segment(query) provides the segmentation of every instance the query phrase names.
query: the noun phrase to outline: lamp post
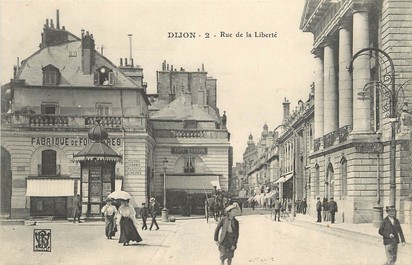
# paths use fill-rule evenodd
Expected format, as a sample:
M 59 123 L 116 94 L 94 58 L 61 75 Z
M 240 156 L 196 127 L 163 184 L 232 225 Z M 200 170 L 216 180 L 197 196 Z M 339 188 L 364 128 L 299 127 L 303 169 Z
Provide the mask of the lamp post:
M 164 179 L 164 196 L 164 200 L 162 212 L 162 216 L 161 221 L 166 222 L 168 222 L 168 217 L 169 211 L 166 206 L 166 173 L 168 161 L 165 157 L 163 161 Z
M 356 53 L 353 56 L 348 69 L 351 74 L 353 70 L 353 63 L 355 59 L 361 55 L 366 51 L 370 52 L 375 51 L 378 57 L 380 53 L 386 58 L 390 65 L 390 72 L 385 74 L 383 77 L 383 81 L 379 79 L 379 82 L 373 82 L 365 84 L 363 90 L 366 91 L 368 90 L 370 85 L 374 84 L 378 89 L 382 90 L 383 94 L 387 96 L 389 100 L 389 113 L 388 117 L 391 124 L 390 152 L 390 197 L 389 204 L 396 207 L 396 173 L 395 169 L 396 157 L 396 127 L 395 122 L 397 122 L 397 104 L 398 92 L 395 87 L 395 70 L 393 62 L 390 56 L 386 52 L 382 50 L 377 48 L 369 47 L 360 50 Z M 369 56 L 373 57 L 370 53 Z M 403 87 L 401 86 L 399 90 Z
M 280 124 L 274 129 L 274 133 L 278 128 L 283 127 L 286 129 L 288 129 L 292 130 L 293 134 L 293 163 L 292 176 L 293 180 L 292 189 L 292 213 L 295 218 L 296 214 L 296 207 L 295 203 L 296 197 L 296 157 L 297 151 L 296 153 L 297 143 L 297 135 L 296 130 L 292 127 L 288 125 L 284 124 Z

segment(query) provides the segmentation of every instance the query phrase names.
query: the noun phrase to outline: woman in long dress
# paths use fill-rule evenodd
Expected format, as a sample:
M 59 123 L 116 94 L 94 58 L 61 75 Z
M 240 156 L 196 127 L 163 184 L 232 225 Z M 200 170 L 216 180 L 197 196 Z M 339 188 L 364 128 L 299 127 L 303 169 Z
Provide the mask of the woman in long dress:
M 140 242 L 143 240 L 142 239 L 137 231 L 136 226 L 137 222 L 135 218 L 136 214 L 136 213 L 133 207 L 129 204 L 129 200 L 125 200 L 119 208 L 118 211 L 118 216 L 117 221 L 118 225 L 120 228 L 120 232 L 119 243 L 123 243 L 123 246 L 129 245 L 129 242 L 132 241 Z
M 112 236 L 114 236 L 116 232 L 116 224 L 115 219 L 117 212 L 117 211 L 116 207 L 112 205 L 112 201 L 111 199 L 107 199 L 107 203 L 101 210 L 101 211 L 104 215 L 105 221 L 105 232 L 107 239 L 112 239 Z

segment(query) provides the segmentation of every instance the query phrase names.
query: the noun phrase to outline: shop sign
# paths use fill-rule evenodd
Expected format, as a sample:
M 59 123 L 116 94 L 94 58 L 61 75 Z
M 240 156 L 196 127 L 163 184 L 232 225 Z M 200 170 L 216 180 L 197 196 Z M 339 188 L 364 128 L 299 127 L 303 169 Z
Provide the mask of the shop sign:
M 90 139 L 86 138 L 78 138 L 58 137 L 32 137 L 31 140 L 31 144 L 37 146 L 84 146 L 88 145 L 91 141 Z M 107 145 L 112 146 L 120 146 L 121 144 L 121 138 L 109 138 L 104 141 Z
M 141 171 L 140 160 L 128 160 L 126 163 L 126 174 L 129 175 L 141 175 Z
M 206 155 L 207 153 L 207 148 L 203 147 L 172 147 L 171 152 L 173 154 L 197 154 Z

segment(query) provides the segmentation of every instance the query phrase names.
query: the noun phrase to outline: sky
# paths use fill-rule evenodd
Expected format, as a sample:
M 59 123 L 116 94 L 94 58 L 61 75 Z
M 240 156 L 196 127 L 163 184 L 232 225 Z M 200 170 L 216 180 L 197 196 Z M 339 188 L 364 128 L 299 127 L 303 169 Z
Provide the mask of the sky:
M 60 11 L 60 25 L 78 37 L 83 29 L 93 34 L 98 51 L 103 44 L 105 56 L 118 66 L 120 58 L 128 58 L 130 47 L 128 34 L 132 34 L 132 52 L 135 64 L 141 65 L 144 70 L 144 79 L 148 84 L 148 93 L 156 93 L 156 71 L 161 69 L 163 60 L 177 68 L 183 67 L 187 71 L 197 71 L 203 63 L 208 74 L 217 79 L 218 96 L 217 103 L 221 113 L 226 110 L 227 118 L 227 126 L 231 134 L 231 144 L 234 149 L 234 162 L 241 162 L 246 147 L 249 134 L 253 135 L 255 143 L 259 140 L 265 122 L 271 131 L 281 123 L 283 112 L 282 103 L 286 97 L 291 103 L 290 108 L 294 109 L 299 99 L 307 101 L 313 79 L 313 56 L 310 52 L 313 44 L 313 34 L 300 31 L 299 26 L 305 0 L 285 0 L 209 1 L 192 0 L 176 1 L 107 0 L 38 0 L 34 1 L 18 0 L 0 0 L 0 33 L 1 37 L 0 50 L 0 85 L 7 84 L 12 77 L 13 69 L 18 57 L 23 60 L 38 50 L 42 29 L 46 19 L 53 19 L 56 26 L 56 9 Z M 170 32 L 196 32 L 196 38 L 168 38 Z M 254 32 L 277 33 L 275 38 L 256 38 Z M 233 37 L 221 37 L 221 32 L 231 33 Z M 252 37 L 245 37 L 246 32 L 252 33 Z M 238 32 L 244 37 L 235 37 Z M 205 37 L 208 32 L 210 38 Z

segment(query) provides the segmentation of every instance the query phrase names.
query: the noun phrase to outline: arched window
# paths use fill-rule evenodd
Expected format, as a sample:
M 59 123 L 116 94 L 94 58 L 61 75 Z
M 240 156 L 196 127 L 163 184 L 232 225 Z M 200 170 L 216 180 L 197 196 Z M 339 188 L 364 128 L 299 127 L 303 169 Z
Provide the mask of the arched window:
M 320 171 L 319 166 L 317 163 L 315 166 L 315 184 L 314 182 L 315 188 L 315 197 L 321 196 L 320 195 L 320 179 L 319 181 Z
M 204 173 L 205 169 L 203 160 L 199 157 L 200 156 L 187 154 L 182 156 L 176 161 L 175 166 L 175 173 L 194 174 L 194 173 L 199 174 Z
M 341 163 L 341 199 L 345 199 L 347 195 L 347 162 L 345 158 L 342 158 Z
M 333 167 L 331 163 L 329 163 L 327 170 L 327 179 L 325 183 L 326 187 L 325 185 L 326 195 L 327 195 L 326 198 L 331 199 L 329 198 L 334 197 L 334 171 Z
M 43 175 L 47 176 L 52 175 L 57 175 L 58 171 L 57 173 L 56 155 L 56 151 L 49 149 L 42 151 L 42 162 L 40 166 L 39 164 L 39 168 L 42 170 L 39 173 L 39 175 Z

